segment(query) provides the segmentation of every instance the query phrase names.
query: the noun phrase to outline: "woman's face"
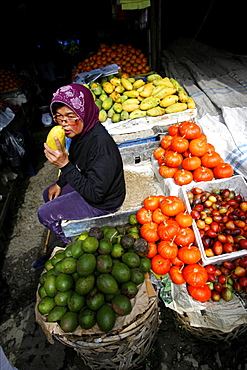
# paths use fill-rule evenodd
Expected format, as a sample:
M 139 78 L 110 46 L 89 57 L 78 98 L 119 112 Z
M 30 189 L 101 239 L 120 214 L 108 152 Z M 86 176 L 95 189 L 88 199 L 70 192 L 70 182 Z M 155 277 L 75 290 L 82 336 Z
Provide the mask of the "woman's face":
M 83 121 L 77 116 L 73 110 L 71 110 L 68 106 L 64 106 L 62 107 L 57 109 L 56 113 L 54 117 L 57 123 L 62 126 L 65 132 L 66 137 L 72 138 L 77 135 L 81 133 L 84 127 Z

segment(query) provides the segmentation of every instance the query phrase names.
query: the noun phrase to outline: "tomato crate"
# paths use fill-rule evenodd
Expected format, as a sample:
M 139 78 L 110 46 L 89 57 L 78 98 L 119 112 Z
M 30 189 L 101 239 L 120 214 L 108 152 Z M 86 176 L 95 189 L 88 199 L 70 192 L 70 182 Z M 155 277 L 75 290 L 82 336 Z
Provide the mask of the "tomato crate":
M 245 179 L 240 175 L 235 175 L 234 177 L 228 178 L 196 183 L 197 187 L 207 191 L 211 191 L 214 189 L 224 189 L 235 190 L 236 194 L 240 194 L 244 200 L 247 200 L 247 185 Z M 201 252 L 202 260 L 202 265 L 215 264 L 219 264 L 224 261 L 228 261 L 233 260 L 237 258 L 242 257 L 247 255 L 247 250 L 245 249 L 237 251 L 230 253 L 226 253 L 219 255 L 211 257 L 206 256 L 202 240 L 197 226 L 194 220 L 192 225 L 195 235 L 195 243 L 199 248 Z M 187 209 L 190 214 L 191 211 L 191 206 L 187 196 L 187 192 L 191 190 L 195 185 L 193 184 L 188 184 L 180 187 L 179 192 L 179 196 L 183 201 L 186 205 Z

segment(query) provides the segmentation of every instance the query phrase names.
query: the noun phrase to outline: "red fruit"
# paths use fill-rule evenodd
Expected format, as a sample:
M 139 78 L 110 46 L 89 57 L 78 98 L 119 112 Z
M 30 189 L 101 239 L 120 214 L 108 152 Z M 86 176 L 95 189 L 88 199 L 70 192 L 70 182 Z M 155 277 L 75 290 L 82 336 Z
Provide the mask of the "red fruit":
M 217 282 L 214 284 L 214 290 L 219 291 L 217 292 L 221 292 L 222 288 L 223 290 L 223 285 L 221 283 Z
M 233 245 L 232 244 L 227 242 L 228 243 L 224 243 L 223 245 L 223 249 L 225 253 L 232 253 L 233 251 Z
M 247 277 L 241 277 L 239 280 L 240 285 L 243 287 L 247 287 Z
M 213 274 L 209 274 L 208 272 L 208 277 L 207 281 L 210 282 L 216 282 L 216 276 Z
M 223 264 L 224 267 L 230 270 L 233 270 L 235 267 L 234 263 L 230 261 L 224 261 Z
M 240 239 L 239 243 L 240 247 L 240 249 L 247 249 L 247 239 Z
M 220 301 L 221 297 L 221 293 L 218 291 L 212 290 L 211 293 L 211 297 L 213 301 Z
M 246 210 L 247 212 L 247 201 L 242 201 L 244 202 L 241 202 L 239 206 L 241 210 L 245 212 Z
M 245 257 L 241 259 L 239 263 L 239 265 L 246 268 L 247 266 L 247 257 Z
M 239 277 L 244 277 L 247 273 L 247 272 L 246 268 L 241 266 L 237 266 L 234 271 L 235 275 Z
M 226 284 L 227 280 L 226 275 L 223 275 L 223 274 L 218 277 L 218 282 L 223 285 L 224 284 Z
M 234 283 L 233 286 L 235 291 L 237 292 L 241 292 L 243 288 L 241 285 L 239 281 L 238 281 Z
M 215 270 L 216 270 L 216 266 L 211 264 L 210 264 L 206 266 L 205 267 L 205 268 L 208 274 L 214 274 Z
M 231 300 L 232 298 L 232 294 L 233 294 L 231 290 L 228 288 L 223 288 L 221 292 L 222 298 L 227 302 Z

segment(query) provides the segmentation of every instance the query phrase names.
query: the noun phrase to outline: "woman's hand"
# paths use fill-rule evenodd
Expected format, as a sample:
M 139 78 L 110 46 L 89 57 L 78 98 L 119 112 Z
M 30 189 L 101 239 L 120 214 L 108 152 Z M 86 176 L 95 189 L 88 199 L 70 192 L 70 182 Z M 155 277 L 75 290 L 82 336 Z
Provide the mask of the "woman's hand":
M 48 191 L 48 199 L 51 200 L 59 196 L 61 192 L 61 187 L 59 185 L 55 184 L 51 186 Z
M 67 150 L 66 149 L 62 149 L 59 139 L 56 137 L 54 139 L 56 143 L 57 149 L 58 150 L 54 150 L 49 147 L 45 142 L 44 145 L 44 153 L 49 162 L 59 167 L 60 168 L 64 167 L 69 161 L 68 156 Z

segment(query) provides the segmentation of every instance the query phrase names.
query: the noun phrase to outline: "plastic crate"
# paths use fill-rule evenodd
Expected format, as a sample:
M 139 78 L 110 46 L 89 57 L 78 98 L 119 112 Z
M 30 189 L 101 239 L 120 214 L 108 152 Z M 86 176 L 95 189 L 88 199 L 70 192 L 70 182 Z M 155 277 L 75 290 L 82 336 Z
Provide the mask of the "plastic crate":
M 196 186 L 202 189 L 207 191 L 211 191 L 214 189 L 227 189 L 234 190 L 237 194 L 241 194 L 244 199 L 247 199 L 247 185 L 245 180 L 241 175 L 237 175 L 230 178 L 214 180 L 206 182 L 199 182 Z M 218 264 L 224 261 L 228 261 L 233 260 L 237 258 L 242 257 L 247 255 L 247 250 L 245 249 L 237 251 L 230 253 L 225 253 L 221 255 L 210 257 L 206 256 L 202 240 L 195 222 L 194 220 L 192 225 L 195 235 L 196 243 L 199 248 L 201 252 L 202 260 L 202 265 L 214 264 Z M 186 205 L 187 209 L 190 214 L 191 211 L 191 207 L 187 196 L 187 192 L 191 190 L 195 186 L 192 184 L 180 186 L 179 192 L 179 196 L 183 201 Z

